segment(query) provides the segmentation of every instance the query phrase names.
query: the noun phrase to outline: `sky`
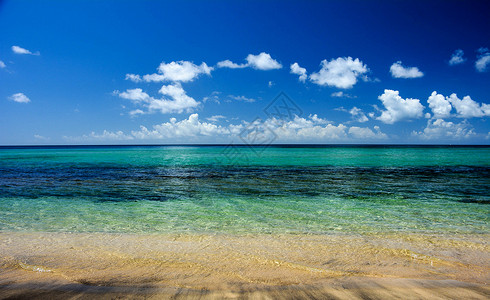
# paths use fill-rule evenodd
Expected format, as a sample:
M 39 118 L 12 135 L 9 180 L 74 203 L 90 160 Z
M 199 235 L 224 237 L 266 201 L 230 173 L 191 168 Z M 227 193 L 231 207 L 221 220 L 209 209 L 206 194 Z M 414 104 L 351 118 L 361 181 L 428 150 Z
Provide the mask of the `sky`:
M 129 144 L 267 144 L 275 143 L 364 144 L 490 144 L 490 1 L 123 1 L 46 1 L 0 0 L 0 145 Z

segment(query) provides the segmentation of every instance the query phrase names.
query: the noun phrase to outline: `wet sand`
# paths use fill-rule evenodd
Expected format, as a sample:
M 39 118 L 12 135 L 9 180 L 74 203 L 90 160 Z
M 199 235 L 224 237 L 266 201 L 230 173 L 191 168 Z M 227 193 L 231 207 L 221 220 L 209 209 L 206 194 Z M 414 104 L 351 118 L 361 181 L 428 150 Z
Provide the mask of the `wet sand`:
M 455 235 L 445 236 L 416 234 L 352 235 L 324 235 L 264 234 L 260 235 L 202 234 L 160 234 L 148 235 L 85 233 L 31 233 L 1 232 L 0 237 L 0 298 L 80 298 L 84 299 L 95 298 L 223 298 L 284 299 L 300 298 L 337 299 L 381 299 L 392 298 L 415 299 L 490 299 L 490 254 L 487 235 Z

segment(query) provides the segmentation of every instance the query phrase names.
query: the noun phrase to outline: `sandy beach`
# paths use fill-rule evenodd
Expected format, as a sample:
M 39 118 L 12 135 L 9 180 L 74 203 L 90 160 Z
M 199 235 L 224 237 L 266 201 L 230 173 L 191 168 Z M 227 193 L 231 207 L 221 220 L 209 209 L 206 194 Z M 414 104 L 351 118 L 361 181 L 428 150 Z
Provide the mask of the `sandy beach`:
M 107 298 L 219 298 L 288 299 L 296 298 L 369 299 L 399 298 L 410 299 L 433 298 L 450 299 L 488 299 L 490 291 L 487 285 L 490 279 L 490 254 L 487 235 L 444 236 L 415 234 L 411 235 L 304 235 L 282 234 L 267 235 L 191 234 L 154 234 L 150 235 L 89 233 L 28 233 L 4 232 L 0 235 L 0 298 Z

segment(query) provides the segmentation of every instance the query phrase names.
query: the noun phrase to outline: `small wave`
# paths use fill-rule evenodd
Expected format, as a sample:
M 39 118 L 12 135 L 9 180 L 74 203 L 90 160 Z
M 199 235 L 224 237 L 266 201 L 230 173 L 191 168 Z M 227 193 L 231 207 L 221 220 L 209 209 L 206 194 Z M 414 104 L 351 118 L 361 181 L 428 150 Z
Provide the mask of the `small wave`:
M 45 268 L 41 266 L 31 265 L 25 264 L 21 262 L 19 262 L 19 266 L 23 269 L 30 271 L 37 272 L 53 272 L 52 270 Z

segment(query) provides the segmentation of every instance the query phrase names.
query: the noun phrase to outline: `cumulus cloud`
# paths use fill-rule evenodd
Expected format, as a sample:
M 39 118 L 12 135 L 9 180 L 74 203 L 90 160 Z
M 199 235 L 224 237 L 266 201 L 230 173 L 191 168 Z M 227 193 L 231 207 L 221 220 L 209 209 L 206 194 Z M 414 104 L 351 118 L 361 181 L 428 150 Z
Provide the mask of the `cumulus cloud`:
M 268 119 L 263 123 L 267 126 L 272 129 L 276 136 L 278 141 L 293 141 L 297 142 L 310 141 L 319 142 L 342 141 L 369 140 L 383 139 L 387 138 L 387 135 L 381 132 L 378 126 L 374 126 L 374 132 L 371 128 L 353 126 L 349 128 L 349 127 L 343 124 L 335 125 L 331 122 L 316 115 L 311 115 L 307 118 L 297 117 L 296 115 L 294 119 L 287 122 L 278 122 L 272 118 Z
M 26 49 L 18 46 L 12 46 L 11 48 L 14 53 L 17 54 L 21 54 L 36 55 L 40 55 L 39 51 L 35 52 L 34 53 L 29 50 Z
M 429 106 L 433 113 L 435 118 L 442 118 L 449 117 L 452 108 L 451 104 L 443 95 L 439 94 L 435 91 L 429 96 L 429 97 L 427 101 L 429 105 Z
M 422 117 L 424 107 L 418 99 L 409 99 L 411 98 L 404 99 L 399 96 L 399 91 L 397 91 L 386 89 L 383 94 L 377 98 L 381 101 L 386 109 L 387 110 L 383 110 L 381 116 L 375 118 L 387 124 L 392 124 L 401 120 L 413 118 L 418 118 Z
M 369 68 L 357 58 L 355 60 L 350 57 L 338 57 L 340 58 L 329 60 L 331 61 L 323 60 L 321 63 L 321 70 L 310 75 L 310 80 L 317 85 L 326 86 L 326 85 L 344 89 L 352 88 L 357 82 L 359 76 L 368 72 Z
M 192 81 L 201 75 L 201 74 L 210 75 L 214 67 L 209 67 L 206 63 L 202 62 L 201 65 L 197 65 L 189 61 L 173 61 L 169 63 L 162 62 L 158 68 L 158 73 L 148 74 L 142 76 L 134 74 L 126 74 L 126 80 L 130 80 L 137 83 L 142 81 L 149 82 L 161 82 L 165 81 L 176 82 L 188 82 Z
M 424 76 L 423 72 L 422 72 L 416 67 L 405 67 L 403 66 L 401 61 L 397 61 L 391 65 L 390 70 L 392 77 L 397 78 L 418 78 Z
M 143 140 L 154 139 L 152 140 L 171 139 L 178 137 L 189 137 L 204 136 L 219 135 L 228 132 L 228 130 L 214 124 L 199 121 L 198 114 L 191 114 L 188 118 L 178 121 L 174 118 L 172 118 L 167 122 L 155 125 L 150 129 L 141 125 L 139 130 L 135 130 L 128 134 L 121 131 L 109 131 L 105 130 L 100 134 L 93 132 L 87 135 L 76 137 L 69 137 L 65 136 L 64 139 L 72 141 L 91 141 L 89 140 L 102 141 Z
M 177 82 L 188 82 L 193 80 L 201 74 L 209 75 L 214 68 L 207 66 L 207 64 L 203 62 L 199 66 L 192 63 L 188 61 L 180 61 L 167 63 L 162 62 L 158 68 L 158 70 L 162 75 L 164 80 L 167 80 Z
M 159 112 L 164 113 L 181 113 L 185 111 L 189 111 L 193 108 L 197 107 L 200 104 L 196 100 L 186 94 L 180 83 L 176 83 L 168 85 L 163 85 L 159 91 L 164 97 L 159 99 L 150 96 L 141 89 L 139 88 L 133 89 L 129 89 L 124 92 L 114 91 L 115 94 L 124 99 L 130 100 L 135 104 L 140 105 L 147 109 L 147 113 Z M 145 113 L 142 109 L 137 109 L 130 112 L 131 115 L 135 115 Z
M 29 103 L 31 101 L 27 96 L 22 93 L 18 93 L 14 94 L 7 98 L 10 100 L 19 103 Z
M 488 67 L 490 64 L 490 53 L 488 48 L 481 48 L 477 50 L 480 53 L 476 62 L 475 63 L 475 67 L 479 72 L 483 72 L 487 71 Z
M 446 96 L 446 100 L 448 100 L 457 111 L 457 117 L 466 118 L 481 117 L 486 116 L 490 116 L 490 104 L 480 104 L 473 100 L 468 96 L 463 97 L 463 99 L 459 99 L 455 93 L 454 93 L 447 97 Z
M 354 120 L 361 123 L 366 122 L 369 120 L 368 118 L 362 110 L 356 107 L 353 107 L 349 112 Z
M 217 66 L 220 68 L 229 68 L 233 69 L 249 67 L 248 66 L 247 64 L 238 64 L 231 62 L 233 61 L 228 60 L 224 60 L 217 63 Z
M 290 73 L 294 74 L 299 75 L 299 81 L 304 82 L 307 78 L 307 70 L 304 68 L 300 67 L 298 63 L 296 62 L 290 65 Z
M 2 61 L 0 59 L 0 68 L 5 68 L 6 66 L 6 64 Z
M 228 129 L 222 127 L 214 124 L 200 121 L 198 114 L 191 114 L 188 118 L 177 122 L 176 118 L 171 118 L 170 121 L 156 125 L 150 130 L 143 126 L 140 126 L 140 130 L 131 132 L 131 135 L 138 139 L 159 139 L 181 137 L 210 136 L 229 133 Z
M 159 91 L 159 93 L 165 96 L 169 96 L 171 99 L 164 98 L 160 99 L 154 99 L 150 102 L 148 107 L 150 111 L 159 111 L 162 113 L 170 113 L 174 112 L 181 113 L 184 111 L 191 111 L 189 110 L 196 107 L 200 104 L 194 99 L 186 94 L 186 93 L 180 84 L 175 84 L 171 85 L 163 86 Z
M 183 83 L 192 81 L 203 74 L 210 75 L 213 68 L 203 62 L 199 65 L 194 64 L 193 62 L 180 60 L 182 61 L 173 61 L 169 63 L 161 62 L 158 68 L 158 73 L 142 75 L 132 74 L 126 74 L 126 79 L 136 83 L 143 82 L 170 82 L 170 84 L 164 85 L 159 90 L 160 97 L 154 97 L 145 92 L 141 88 L 129 89 L 123 92 L 114 91 L 114 94 L 124 99 L 130 100 L 139 107 L 129 112 L 130 116 L 136 116 L 142 114 L 158 112 L 163 113 L 174 113 L 191 112 L 193 108 L 198 106 L 199 102 L 187 95 L 182 86 Z
M 311 115 L 307 118 L 304 118 L 296 116 L 291 120 L 285 121 L 274 118 L 270 118 L 264 121 L 263 125 L 267 128 L 270 128 L 271 134 L 276 135 L 278 140 L 285 141 L 325 141 L 346 139 L 347 135 L 346 131 L 348 127 L 342 124 L 336 125 L 331 124 L 331 122 L 325 119 L 320 118 L 316 115 Z
M 239 68 L 243 68 L 250 67 L 259 70 L 266 70 L 281 69 L 282 65 L 279 62 L 272 58 L 270 54 L 263 52 L 257 55 L 249 54 L 246 58 L 247 63 L 237 64 L 229 60 L 226 60 L 218 62 L 217 66 L 221 68 L 233 68 L 231 69 Z
M 278 69 L 282 68 L 282 65 L 271 57 L 268 53 L 263 52 L 258 55 L 255 55 L 249 54 L 246 59 L 249 66 L 256 69 L 261 70 L 267 70 Z
M 450 59 L 448 63 L 450 64 L 448 65 L 456 65 L 464 63 L 466 60 L 467 59 L 463 57 L 464 53 L 463 50 L 459 49 L 455 50 Z
M 443 119 L 431 119 L 433 120 L 428 120 L 426 128 L 422 131 L 413 131 L 411 135 L 419 137 L 426 140 L 439 139 L 455 139 L 468 138 L 475 135 L 473 130 L 468 122 L 464 121 L 458 124 L 451 122 L 444 121 Z
M 129 89 L 124 92 L 120 92 L 116 91 L 113 92 L 121 97 L 121 98 L 131 100 L 134 102 L 138 103 L 143 102 L 147 102 L 151 97 L 140 88 L 135 88 L 137 89 Z
M 434 91 L 429 97 L 427 101 L 433 113 L 433 117 L 437 119 L 450 117 L 469 118 L 490 116 L 490 105 L 483 103 L 481 104 L 473 100 L 470 96 L 466 96 L 461 99 L 454 93 L 449 96 L 449 97 L 441 95 Z M 452 108 L 456 110 L 456 114 L 451 114 Z
M 365 127 L 359 127 L 354 126 L 350 127 L 348 132 L 353 138 L 365 140 L 366 139 L 387 139 L 388 137 L 385 133 L 381 132 L 379 126 L 374 126 L 374 131 L 369 128 Z
M 375 125 L 374 130 L 355 126 L 350 128 L 343 124 L 334 125 L 329 121 L 312 114 L 306 118 L 296 116 L 291 120 L 279 122 L 275 117 L 264 120 L 257 119 L 251 122 L 243 121 L 239 124 L 229 124 L 225 126 L 214 124 L 217 120 L 226 118 L 218 114 L 207 119 L 211 122 L 200 121 L 198 114 L 194 113 L 187 118 L 179 121 L 175 117 L 166 122 L 155 125 L 150 128 L 143 126 L 128 133 L 120 131 L 109 131 L 105 130 L 101 133 L 93 133 L 77 137 L 63 137 L 67 140 L 74 141 L 91 141 L 152 140 L 178 140 L 183 137 L 188 141 L 201 141 L 206 138 L 219 139 L 223 140 L 240 137 L 242 141 L 257 142 L 255 129 L 265 129 L 261 133 L 261 138 L 270 141 L 277 139 L 277 141 L 292 141 L 303 142 L 314 141 L 318 142 L 339 141 L 349 141 L 358 139 L 367 140 L 373 140 L 386 138 L 385 134 Z

